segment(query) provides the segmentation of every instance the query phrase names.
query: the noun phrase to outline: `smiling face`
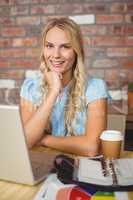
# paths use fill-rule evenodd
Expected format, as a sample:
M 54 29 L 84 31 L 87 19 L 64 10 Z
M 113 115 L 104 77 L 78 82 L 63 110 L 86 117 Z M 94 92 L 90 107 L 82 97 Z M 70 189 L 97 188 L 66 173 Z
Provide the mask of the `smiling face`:
M 76 55 L 72 46 L 69 38 L 66 32 L 63 30 L 57 27 L 54 27 L 48 31 L 46 35 L 44 46 L 44 53 L 43 51 L 45 61 L 48 68 L 52 71 L 54 71 L 60 74 L 62 74 L 62 76 L 66 76 L 66 74 L 69 78 L 70 79 L 72 75 L 72 70 L 76 57 Z

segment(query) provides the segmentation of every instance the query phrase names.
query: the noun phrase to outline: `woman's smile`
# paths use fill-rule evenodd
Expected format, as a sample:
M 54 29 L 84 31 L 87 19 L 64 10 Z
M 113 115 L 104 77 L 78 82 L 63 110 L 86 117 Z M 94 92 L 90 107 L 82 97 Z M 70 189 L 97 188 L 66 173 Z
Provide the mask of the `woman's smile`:
M 63 64 L 65 61 L 60 61 L 50 60 L 51 64 L 53 67 L 54 68 L 61 68 Z

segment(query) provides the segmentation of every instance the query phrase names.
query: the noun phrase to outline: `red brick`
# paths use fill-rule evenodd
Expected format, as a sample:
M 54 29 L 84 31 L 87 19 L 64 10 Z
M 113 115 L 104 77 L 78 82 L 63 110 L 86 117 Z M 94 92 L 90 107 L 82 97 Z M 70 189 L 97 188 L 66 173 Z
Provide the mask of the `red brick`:
M 106 8 L 106 4 L 104 2 L 104 5 L 101 1 L 101 3 L 82 3 L 82 13 L 94 13 L 97 12 L 95 13 L 100 12 L 105 12 Z
M 4 70 L 0 72 L 0 79 L 22 79 L 24 76 L 24 70 L 13 70 L 9 69 L 11 70 Z
M 125 21 L 128 23 L 132 23 L 133 21 L 133 14 L 128 14 L 126 15 L 125 16 Z
M 37 59 L 18 59 L 20 60 L 16 59 L 12 61 L 10 61 L 10 68 L 15 68 L 20 69 L 18 68 L 24 69 L 28 69 L 26 68 L 31 69 L 35 69 L 36 68 L 37 69 L 39 65 L 39 62 L 38 64 Z
M 41 20 L 41 23 L 44 25 L 51 19 L 55 18 L 66 17 L 66 15 L 61 14 L 59 15 L 48 15 L 42 16 L 44 15 L 40 16 Z
M 104 15 L 97 15 L 96 18 L 96 23 L 101 24 L 111 24 L 122 23 L 123 21 L 123 16 L 118 14 L 112 15 L 108 15 L 110 14 L 106 15 L 108 14 Z
M 0 69 L 4 68 L 8 68 L 9 66 L 9 61 L 8 60 L 4 60 L 0 59 Z
M 96 35 L 105 35 L 107 31 L 107 27 L 103 25 L 98 26 L 100 25 L 90 25 L 88 26 L 81 26 L 82 34 L 85 35 L 90 35 L 88 36 L 93 35 L 93 36 Z
M 92 62 L 94 57 L 94 59 L 97 58 L 104 58 L 106 55 L 106 49 L 104 48 L 89 47 L 85 46 L 85 52 L 86 58 L 90 57 L 88 58 L 91 59 Z
M 107 69 L 109 70 L 105 70 L 105 81 L 107 82 L 108 86 L 110 89 L 114 89 L 119 88 L 119 83 L 120 79 L 119 70 L 115 69 L 109 69 L 111 70 Z
M 126 57 L 133 56 L 133 48 L 108 48 L 107 51 L 107 55 L 110 57 Z
M 127 11 L 127 4 L 125 3 L 112 3 L 112 4 L 110 8 L 111 12 L 114 13 L 123 13 Z
M 38 15 L 43 14 L 54 14 L 55 12 L 55 6 L 53 5 L 42 5 L 44 6 L 40 5 L 36 5 L 31 7 L 31 12 L 30 10 L 31 14 L 40 14 Z
M 131 37 L 125 37 L 125 45 L 128 46 L 133 46 L 133 36 L 129 36 Z
M 1 0 L 0 3 L 1 7 L 3 5 L 8 5 L 10 0 Z
M 133 80 L 133 70 L 128 70 L 127 73 L 128 78 L 128 82 L 132 82 Z
M 98 69 L 90 68 L 88 69 L 88 73 L 91 77 L 92 76 L 100 78 L 104 78 L 104 70 L 102 69 Z
M 25 50 L 25 53 L 26 57 L 35 58 L 37 58 L 37 60 L 40 56 L 40 48 L 29 48 Z
M 127 13 L 130 12 L 132 12 L 133 10 L 133 3 L 127 3 Z
M 16 88 L 21 88 L 22 85 L 25 78 L 25 74 L 24 77 L 21 79 L 16 79 L 15 82 L 15 88 L 18 87 Z
M 123 67 L 128 68 L 129 68 L 133 69 L 133 59 L 126 58 L 128 59 L 121 59 L 120 62 Z
M 82 8 L 80 4 L 76 4 L 72 3 L 70 4 L 66 3 L 68 4 L 57 4 L 55 7 L 56 11 L 55 9 L 56 14 L 68 14 L 66 15 L 71 14 L 69 15 L 73 14 L 82 13 Z
M 119 73 L 120 75 L 120 80 L 121 90 L 122 88 L 122 87 L 127 85 L 128 81 L 128 70 L 126 69 L 120 69 Z
M 6 102 L 9 104 L 19 104 L 20 100 L 20 89 L 19 88 L 15 88 L 13 89 L 12 89 L 6 93 Z
M 95 46 L 133 46 L 133 38 L 132 36 L 128 37 L 121 37 L 105 36 L 99 36 L 92 39 L 92 45 Z
M 12 40 L 10 39 L 0 38 L 0 48 L 9 47 L 13 46 L 12 45 Z
M 87 58 L 86 56 L 85 60 L 85 64 L 86 68 L 91 68 L 92 66 L 92 62 L 90 58 L 89 57 Z
M 31 4 L 40 4 L 44 3 L 44 0 L 30 0 Z M 58 0 L 45 0 L 45 4 L 54 4 L 58 2 Z M 64 0 L 63 1 L 64 3 Z M 67 0 L 67 1 L 68 1 L 69 0 Z
M 25 56 L 25 50 L 23 49 L 16 49 L 18 48 L 14 49 L 16 48 L 12 49 L 13 48 L 9 49 L 0 49 L 0 57 L 9 58 L 26 57 Z
M 133 56 L 133 48 L 127 48 L 127 55 L 129 56 Z
M 125 29 L 124 33 L 125 31 L 125 35 L 132 35 L 133 37 L 133 26 L 126 26 Z
M 9 7 L 5 6 L 0 6 L 0 16 L 9 16 L 10 14 L 10 7 L 8 6 Z
M 22 15 L 27 15 L 29 12 L 29 7 L 26 5 L 16 5 L 12 7 L 11 8 L 11 15 L 14 16 L 19 15 L 17 16 Z
M 109 26 L 108 29 L 108 34 L 110 34 L 113 35 L 111 34 L 116 35 L 124 35 L 125 33 L 124 32 L 124 28 L 126 27 L 119 25 L 115 25 L 113 26 Z
M 29 4 L 30 2 L 30 0 L 9 0 L 10 4 L 16 4 L 14 5 L 19 4 Z
M 133 35 L 133 26 L 129 26 L 125 25 L 127 26 L 123 25 L 115 25 L 113 26 L 109 26 L 108 29 L 108 34 L 121 35 L 125 36 L 128 35 Z
M 0 17 L 0 24 L 7 27 L 7 26 L 11 25 L 9 26 L 14 26 L 15 24 L 15 19 L 10 17 Z
M 37 38 L 33 37 L 29 38 L 17 38 L 13 39 L 13 43 L 12 41 L 13 45 L 13 47 L 22 47 L 23 46 L 28 47 L 33 46 L 33 47 L 37 46 L 38 43 Z
M 118 67 L 119 65 L 118 61 L 115 59 L 109 59 L 105 58 L 107 59 L 96 59 L 93 63 L 93 67 L 98 68 L 109 68 Z
M 27 57 L 32 58 L 36 58 L 38 59 L 40 55 L 40 49 L 38 48 L 30 48 L 26 49 L 18 48 L 11 48 L 9 49 L 0 49 L 0 57 L 7 58 L 5 57 L 10 58 L 26 58 L 24 57 L 29 58 Z
M 88 47 L 89 46 L 85 46 L 84 49 L 85 49 L 85 53 L 86 59 L 88 57 L 92 57 L 94 53 L 94 50 L 93 49 Z
M 10 27 L 6 28 L 2 28 L 1 31 L 1 35 L 5 37 L 9 37 L 20 36 L 25 36 L 26 32 L 27 31 L 23 28 L 15 27 Z
M 99 36 L 92 39 L 92 45 L 95 46 L 124 46 L 126 42 L 125 38 L 123 37 L 119 37 L 105 36 Z
M 91 48 L 93 49 L 93 54 L 94 58 L 105 58 L 106 56 L 106 48 L 96 47 Z
M 38 16 L 29 16 L 25 17 L 17 17 L 16 20 L 17 25 L 39 25 L 40 23 L 40 17 Z

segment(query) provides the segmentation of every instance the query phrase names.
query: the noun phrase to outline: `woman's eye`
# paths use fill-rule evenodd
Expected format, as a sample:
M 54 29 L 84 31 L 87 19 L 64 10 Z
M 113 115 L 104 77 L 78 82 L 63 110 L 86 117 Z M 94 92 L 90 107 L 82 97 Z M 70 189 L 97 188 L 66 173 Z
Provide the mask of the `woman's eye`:
M 53 45 L 49 44 L 44 45 L 49 49 L 53 47 Z
M 63 47 L 62 45 L 62 48 L 67 49 L 71 48 L 71 46 L 64 45 Z

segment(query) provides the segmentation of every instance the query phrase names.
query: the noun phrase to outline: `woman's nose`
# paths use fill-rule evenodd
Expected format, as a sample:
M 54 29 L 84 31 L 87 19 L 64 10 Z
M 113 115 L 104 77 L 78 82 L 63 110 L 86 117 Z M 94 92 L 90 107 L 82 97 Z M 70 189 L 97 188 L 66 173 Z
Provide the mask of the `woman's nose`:
M 56 58 L 61 56 L 61 53 L 59 48 L 55 48 L 53 54 L 54 57 Z

